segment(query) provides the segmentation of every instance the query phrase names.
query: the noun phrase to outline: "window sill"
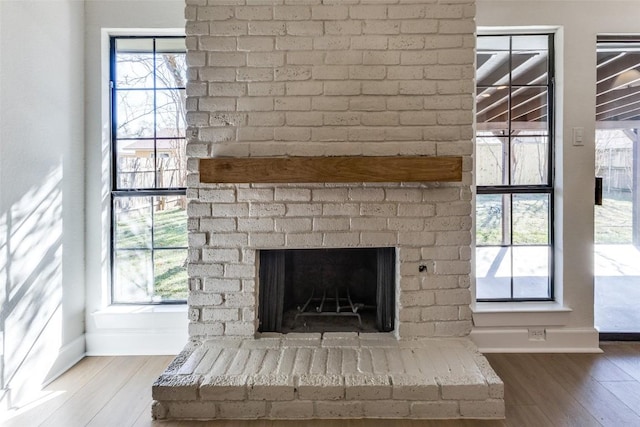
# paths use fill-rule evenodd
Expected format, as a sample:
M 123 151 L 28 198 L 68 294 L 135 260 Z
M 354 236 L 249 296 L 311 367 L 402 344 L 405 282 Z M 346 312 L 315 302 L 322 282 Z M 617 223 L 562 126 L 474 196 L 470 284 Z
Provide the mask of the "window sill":
M 174 304 L 170 305 L 112 305 L 91 314 L 98 329 L 141 329 L 154 330 L 177 329 L 182 328 L 187 329 L 188 321 L 187 314 L 187 304 Z
M 563 326 L 568 324 L 572 309 L 563 306 L 557 302 L 476 302 L 472 307 L 474 325 L 478 327 L 511 327 L 534 326 Z

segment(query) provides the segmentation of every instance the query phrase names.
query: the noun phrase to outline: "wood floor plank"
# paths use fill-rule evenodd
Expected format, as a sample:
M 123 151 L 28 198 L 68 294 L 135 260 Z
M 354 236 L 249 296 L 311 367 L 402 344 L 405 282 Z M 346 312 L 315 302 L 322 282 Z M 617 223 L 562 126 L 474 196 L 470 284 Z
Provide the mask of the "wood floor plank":
M 151 415 L 150 409 L 144 413 L 139 415 L 137 419 L 131 424 L 131 427 L 189 427 L 189 425 L 194 425 L 198 427 L 206 427 L 208 423 L 214 422 L 212 421 L 207 422 L 203 421 L 198 422 L 194 421 L 185 421 L 169 420 L 155 421 L 151 419 Z M 220 423 L 219 426 L 223 426 Z
M 517 406 L 529 406 L 537 404 L 532 397 L 527 386 L 519 381 L 505 381 L 504 378 L 516 378 L 518 374 L 517 370 L 507 363 L 511 355 L 495 354 L 486 355 L 491 365 L 496 372 L 503 380 L 505 388 L 505 404 Z
M 33 426 L 41 424 L 47 417 L 71 399 L 72 399 L 76 392 L 87 384 L 101 371 L 108 368 L 115 358 L 111 357 L 85 357 L 69 370 L 43 389 L 43 397 L 31 405 L 9 414 L 10 418 L 3 421 L 2 425 L 8 427 L 16 427 Z
M 156 358 L 147 358 L 144 364 L 136 374 L 128 380 L 113 398 L 107 402 L 91 420 L 87 425 L 89 427 L 97 427 L 109 425 L 122 426 L 122 427 L 132 424 L 132 414 L 146 415 L 147 419 L 151 417 L 151 412 L 150 408 L 152 400 L 151 395 L 151 388 L 153 383 L 174 358 L 167 356 Z
M 343 420 L 335 419 L 333 420 L 230 420 L 206 421 L 184 421 L 178 425 L 174 424 L 157 421 L 149 425 L 156 427 L 172 427 L 176 426 L 181 427 L 298 427 L 302 426 L 307 427 L 504 427 L 510 425 L 501 420 L 396 420 L 374 419 L 349 419 Z M 147 427 L 144 423 L 142 426 Z
M 539 363 L 531 359 L 530 355 L 524 354 L 514 354 L 508 356 L 507 365 L 511 365 L 510 380 L 518 382 L 527 387 L 531 396 L 539 407 L 544 409 L 545 414 L 558 426 L 573 426 L 577 427 L 598 426 L 602 425 L 569 393 L 549 374 L 543 369 L 544 359 Z
M 632 377 L 637 381 L 640 381 L 640 343 L 607 343 L 602 346 L 606 358 L 619 368 Z
M 605 387 L 622 402 L 623 402 L 637 414 L 640 416 L 640 383 L 636 381 L 618 381 L 614 382 L 602 382 L 601 384 Z M 640 423 L 638 423 L 634 425 L 640 425 Z
M 123 386 L 131 377 L 135 376 L 149 358 L 145 356 L 125 356 L 114 358 L 108 369 L 101 371 L 88 383 L 77 391 L 72 398 L 53 413 L 41 425 L 45 427 L 52 427 L 85 426 Z
M 508 426 L 519 427 L 553 427 L 554 425 L 552 421 L 546 416 L 543 410 L 536 405 L 506 405 L 506 421 Z
M 601 354 L 574 354 L 570 355 L 562 355 L 565 360 L 570 360 L 573 365 L 577 366 L 580 371 L 591 376 L 593 378 L 598 381 L 626 381 L 633 380 L 633 377 L 632 377 L 606 357 Z
M 528 358 L 535 360 L 559 383 L 596 419 L 605 426 L 623 426 L 640 425 L 640 417 L 599 382 L 583 371 L 579 365 L 574 363 L 573 359 L 561 354 L 551 355 L 529 355 Z

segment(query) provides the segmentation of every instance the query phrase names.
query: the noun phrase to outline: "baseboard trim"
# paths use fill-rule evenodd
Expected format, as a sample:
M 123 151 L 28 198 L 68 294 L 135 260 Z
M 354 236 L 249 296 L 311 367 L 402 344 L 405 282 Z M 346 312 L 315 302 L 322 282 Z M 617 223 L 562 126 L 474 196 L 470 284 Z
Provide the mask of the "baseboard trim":
M 59 377 L 85 357 L 86 353 L 85 351 L 86 347 L 85 335 L 83 334 L 68 344 L 61 347 L 56 361 L 50 369 L 43 382 L 44 387 Z
M 545 328 L 545 339 L 533 340 L 529 338 L 529 329 L 519 328 L 508 329 L 476 328 L 471 332 L 470 337 L 482 353 L 603 353 L 599 346 L 599 332 L 594 328 Z
M 188 340 L 188 335 L 186 330 L 180 329 L 175 329 L 153 333 L 144 331 L 136 332 L 88 333 L 86 337 L 87 345 L 87 350 L 86 354 L 89 356 L 113 356 L 136 355 L 177 355 L 184 347 Z

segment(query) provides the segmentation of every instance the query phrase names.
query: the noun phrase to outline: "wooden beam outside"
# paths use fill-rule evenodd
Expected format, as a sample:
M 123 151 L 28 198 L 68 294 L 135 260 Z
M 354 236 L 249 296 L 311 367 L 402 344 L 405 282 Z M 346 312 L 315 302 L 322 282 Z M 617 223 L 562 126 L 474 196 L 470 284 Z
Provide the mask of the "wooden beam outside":
M 337 156 L 335 157 L 302 157 L 216 158 L 200 159 L 200 178 L 202 183 L 318 183 L 363 182 L 457 182 L 462 180 L 462 156 L 441 156 L 437 157 L 421 156 L 389 156 L 385 157 L 363 156 Z
M 622 129 L 620 130 L 629 129 L 636 129 L 640 128 L 640 120 L 622 120 L 618 121 L 610 120 L 603 121 L 596 121 L 596 129 L 604 130 L 615 129 Z

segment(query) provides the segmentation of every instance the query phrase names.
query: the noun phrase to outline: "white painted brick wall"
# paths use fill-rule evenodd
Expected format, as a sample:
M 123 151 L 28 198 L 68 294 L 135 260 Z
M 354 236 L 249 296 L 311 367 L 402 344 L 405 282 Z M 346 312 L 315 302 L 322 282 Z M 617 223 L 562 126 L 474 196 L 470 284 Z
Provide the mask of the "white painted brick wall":
M 256 253 L 258 249 L 391 246 L 399 248 L 397 334 L 402 337 L 466 336 L 471 328 L 469 280 L 471 233 L 471 194 L 475 0 L 341 0 L 186 0 L 188 81 L 187 90 L 189 217 L 189 272 L 194 291 L 189 298 L 191 321 L 189 332 L 194 339 L 222 335 L 254 335 L 256 324 Z M 284 156 L 290 155 L 462 155 L 464 174 L 462 183 L 438 184 L 352 184 L 216 185 L 199 183 L 198 159 L 213 156 Z M 363 413 L 361 405 L 315 407 L 315 411 L 329 416 L 338 412 L 355 416 Z M 426 406 L 395 407 L 388 409 L 401 414 L 431 410 Z M 236 409 L 229 405 L 219 411 L 231 413 Z M 299 413 L 307 413 L 312 408 L 302 405 Z M 257 404 L 256 413 L 268 410 Z

